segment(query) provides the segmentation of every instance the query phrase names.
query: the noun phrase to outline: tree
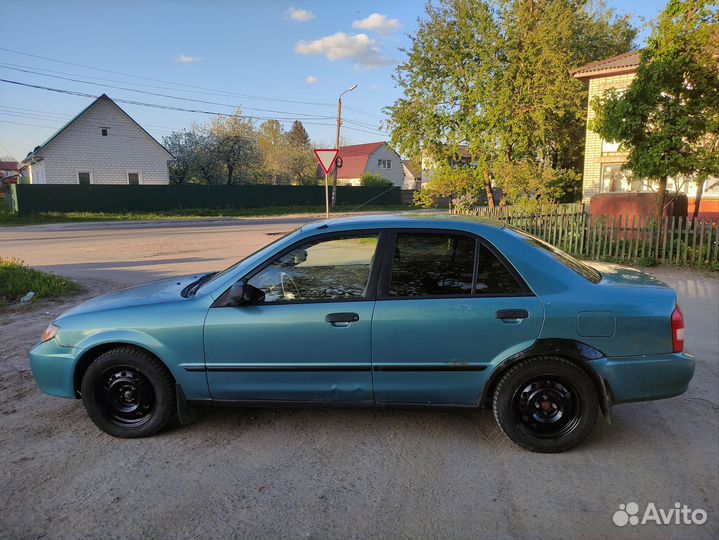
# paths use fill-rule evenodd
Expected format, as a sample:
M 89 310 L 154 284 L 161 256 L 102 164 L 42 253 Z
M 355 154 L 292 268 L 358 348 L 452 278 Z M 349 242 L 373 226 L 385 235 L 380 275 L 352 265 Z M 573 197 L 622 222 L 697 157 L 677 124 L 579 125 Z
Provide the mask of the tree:
M 289 179 L 289 174 L 287 166 L 287 146 L 286 135 L 279 121 L 275 120 L 268 120 L 260 125 L 258 139 L 259 149 L 262 155 L 263 163 L 263 175 L 267 176 L 273 184 L 286 183 Z
M 225 183 L 229 185 L 235 183 L 251 183 L 257 179 L 262 166 L 262 155 L 258 146 L 257 135 L 253 121 L 243 117 L 240 109 L 237 109 L 233 115 L 215 117 L 206 128 L 212 141 L 212 152 L 221 165 L 224 175 Z
M 544 176 L 577 179 L 582 159 L 582 147 L 586 118 L 586 89 L 570 75 L 571 69 L 587 62 L 629 50 L 636 33 L 626 17 L 617 18 L 609 11 L 583 0 L 441 0 L 437 6 L 430 3 L 408 50 L 406 60 L 396 68 L 395 80 L 405 94 L 387 109 L 393 144 L 405 155 L 425 155 L 439 165 L 467 164 L 459 159 L 466 151 L 475 172 L 460 175 L 469 183 L 462 188 L 452 181 L 453 188 L 469 193 L 484 193 L 490 205 L 495 205 L 493 187 L 504 183 L 499 171 L 527 162 Z M 526 197 L 531 193 L 529 184 L 514 191 L 516 198 Z
M 641 53 L 640 64 L 630 86 L 622 95 L 612 90 L 592 103 L 596 116 L 590 127 L 606 140 L 620 143 L 620 148 L 629 152 L 623 168 L 637 177 L 656 181 L 658 185 L 654 218 L 657 224 L 663 213 L 668 178 L 694 178 L 698 183 L 698 195 L 695 216 L 701 199 L 700 192 L 706 177 L 719 175 L 719 153 L 716 140 L 719 135 L 719 109 L 718 26 L 717 5 L 707 0 L 671 0 L 660 17 L 646 48 Z
M 311 147 L 311 141 L 309 136 L 301 121 L 295 120 L 287 134 L 287 141 L 289 145 L 300 147 Z
M 317 167 L 316 161 L 312 153 L 312 144 L 309 136 L 303 125 L 299 120 L 295 120 L 292 125 L 286 136 L 287 147 L 286 150 L 286 166 L 293 183 L 307 185 L 314 185 L 318 183 L 317 174 L 316 175 Z

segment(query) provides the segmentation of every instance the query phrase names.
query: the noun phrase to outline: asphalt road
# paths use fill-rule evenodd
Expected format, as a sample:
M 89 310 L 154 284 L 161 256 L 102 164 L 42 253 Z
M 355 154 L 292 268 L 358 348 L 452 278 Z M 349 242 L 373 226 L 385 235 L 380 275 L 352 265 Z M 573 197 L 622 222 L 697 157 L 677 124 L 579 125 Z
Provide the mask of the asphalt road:
M 49 320 L 79 299 L 0 311 L 0 538 L 326 538 L 648 538 L 716 538 L 719 531 L 719 282 L 716 274 L 658 268 L 650 271 L 676 288 L 687 322 L 686 349 L 697 356 L 697 372 L 687 394 L 670 400 L 616 406 L 612 426 L 601 420 L 582 446 L 560 455 L 530 454 L 505 439 L 488 412 L 401 411 L 337 409 L 217 409 L 204 412 L 196 423 L 143 440 L 116 440 L 95 429 L 78 402 L 45 396 L 35 388 L 25 355 Z M 129 226 L 125 224 L 65 225 L 0 229 L 0 255 L 21 257 L 31 264 L 76 278 L 88 288 L 84 296 L 162 276 L 221 268 L 299 225 L 301 220 L 267 219 L 220 223 Z M 708 512 L 705 525 L 613 525 L 612 514 L 629 501 L 669 510 L 677 502 Z

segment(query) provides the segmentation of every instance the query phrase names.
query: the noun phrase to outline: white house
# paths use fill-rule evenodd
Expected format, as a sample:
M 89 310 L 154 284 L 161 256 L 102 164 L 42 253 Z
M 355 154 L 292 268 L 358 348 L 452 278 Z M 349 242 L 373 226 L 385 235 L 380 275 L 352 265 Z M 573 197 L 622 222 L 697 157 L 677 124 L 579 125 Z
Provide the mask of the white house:
M 21 164 L 23 174 L 32 184 L 169 184 L 168 161 L 174 157 L 112 100 L 104 93 L 46 141 L 28 154 Z
M 379 175 L 399 187 L 403 187 L 404 175 L 402 161 L 399 155 L 389 147 L 387 142 L 382 142 L 345 146 L 341 147 L 338 155 L 343 165 L 338 170 L 338 185 L 350 185 L 359 186 L 362 174 L 369 173 Z

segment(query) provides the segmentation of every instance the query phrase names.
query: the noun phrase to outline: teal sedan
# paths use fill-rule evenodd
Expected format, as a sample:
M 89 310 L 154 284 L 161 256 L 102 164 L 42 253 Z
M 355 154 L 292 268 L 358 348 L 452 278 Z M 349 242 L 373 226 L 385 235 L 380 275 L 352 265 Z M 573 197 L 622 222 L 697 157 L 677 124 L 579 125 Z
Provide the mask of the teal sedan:
M 575 446 L 591 432 L 600 410 L 609 420 L 613 404 L 667 398 L 684 393 L 694 373 L 694 358 L 684 352 L 684 321 L 673 290 L 659 280 L 633 269 L 612 265 L 587 265 L 534 237 L 496 221 L 453 216 L 400 214 L 327 220 L 302 227 L 221 272 L 162 280 L 96 297 L 63 314 L 50 324 L 29 357 L 38 388 L 49 395 L 81 399 L 90 417 L 101 430 L 118 437 L 151 436 L 176 418 L 183 424 L 191 422 L 199 404 L 271 405 L 294 404 L 491 408 L 502 431 L 518 445 L 536 452 L 559 452 Z

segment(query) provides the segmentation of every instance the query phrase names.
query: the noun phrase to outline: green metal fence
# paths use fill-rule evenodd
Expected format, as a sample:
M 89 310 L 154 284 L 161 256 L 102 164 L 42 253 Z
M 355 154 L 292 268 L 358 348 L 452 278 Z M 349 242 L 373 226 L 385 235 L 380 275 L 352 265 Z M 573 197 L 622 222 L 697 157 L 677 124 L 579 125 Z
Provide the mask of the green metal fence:
M 530 212 L 510 207 L 490 209 L 486 208 L 475 209 L 471 214 L 498 219 L 536 236 L 578 258 L 635 264 L 650 265 L 657 263 L 719 268 L 719 230 L 716 221 L 701 219 L 694 221 L 687 218 L 663 217 L 658 225 L 651 216 L 622 215 L 593 217 L 585 212 L 585 207 L 580 203 L 549 206 Z
M 21 185 L 16 185 L 19 215 L 47 212 L 105 212 L 109 213 L 166 211 L 184 209 L 238 209 L 274 206 L 325 206 L 325 191 L 323 186 L 249 185 L 236 186 L 216 185 L 55 185 Z M 397 205 L 401 203 L 401 189 L 397 187 L 388 189 L 383 187 L 359 187 L 339 186 L 337 190 L 337 204 L 355 206 L 367 203 L 374 205 Z

